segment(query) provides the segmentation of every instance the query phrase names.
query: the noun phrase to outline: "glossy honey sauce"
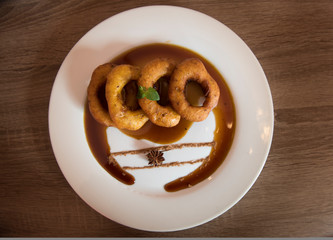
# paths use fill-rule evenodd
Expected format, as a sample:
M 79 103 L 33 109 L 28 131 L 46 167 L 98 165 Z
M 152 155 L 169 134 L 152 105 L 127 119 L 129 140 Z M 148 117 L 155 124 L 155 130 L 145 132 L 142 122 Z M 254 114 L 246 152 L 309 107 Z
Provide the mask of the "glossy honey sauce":
M 134 48 L 122 54 L 110 62 L 117 64 L 129 64 L 142 67 L 149 61 L 159 57 L 165 57 L 172 58 L 179 62 L 187 58 L 199 58 L 204 64 L 207 70 L 216 81 L 220 88 L 220 96 L 218 104 L 213 111 L 216 122 L 216 128 L 214 132 L 214 140 L 216 143 L 210 154 L 210 158 L 197 169 L 188 175 L 167 183 L 164 187 L 166 191 L 173 192 L 193 186 L 207 178 L 221 165 L 227 154 L 232 144 L 236 122 L 234 105 L 231 93 L 223 78 L 213 65 L 201 56 L 194 52 L 184 48 L 175 45 L 158 43 L 154 44 L 145 45 Z M 84 123 L 87 141 L 94 156 L 99 163 L 114 177 L 125 184 L 131 185 L 135 183 L 135 178 L 116 163 L 112 164 L 108 164 L 108 158 L 110 154 L 110 148 L 107 140 L 106 127 L 96 122 L 90 113 L 87 103 L 84 114 Z M 182 138 L 190 128 L 193 123 L 182 118 L 180 122 L 177 126 L 170 128 L 166 128 L 157 126 L 148 121 L 139 131 L 132 131 L 122 130 L 123 133 L 137 139 L 145 139 L 162 144 L 170 144 L 175 142 Z M 203 94 L 200 87 L 196 84 L 189 83 L 187 87 L 186 98 L 193 105 L 200 105 L 199 100 Z M 100 101 L 106 101 L 104 98 Z

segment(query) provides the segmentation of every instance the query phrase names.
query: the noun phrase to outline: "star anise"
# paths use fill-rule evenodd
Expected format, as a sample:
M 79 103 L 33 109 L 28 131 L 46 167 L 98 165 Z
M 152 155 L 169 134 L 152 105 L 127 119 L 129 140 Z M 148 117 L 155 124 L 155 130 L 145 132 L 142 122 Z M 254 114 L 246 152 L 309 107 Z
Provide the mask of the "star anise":
M 163 152 L 154 150 L 152 150 L 146 155 L 149 161 L 149 165 L 157 166 L 161 165 L 164 160 L 165 160 L 163 156 Z

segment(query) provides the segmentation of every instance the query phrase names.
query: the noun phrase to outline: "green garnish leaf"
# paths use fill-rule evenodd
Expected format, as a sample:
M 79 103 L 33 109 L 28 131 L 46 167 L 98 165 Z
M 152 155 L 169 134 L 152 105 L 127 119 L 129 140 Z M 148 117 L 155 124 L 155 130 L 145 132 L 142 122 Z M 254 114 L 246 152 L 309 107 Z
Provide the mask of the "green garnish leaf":
M 158 93 L 154 88 L 150 87 L 149 87 L 146 93 L 146 98 L 150 100 L 157 101 L 161 100 L 160 99 L 160 97 Z
M 146 88 L 142 86 L 138 86 L 137 98 L 139 99 L 144 98 L 145 98 L 145 94 Z
M 138 92 L 137 97 L 138 99 L 142 98 L 146 98 L 153 101 L 159 101 L 160 99 L 160 97 L 158 93 L 154 88 L 150 87 L 148 89 L 142 86 L 139 86 L 138 88 Z

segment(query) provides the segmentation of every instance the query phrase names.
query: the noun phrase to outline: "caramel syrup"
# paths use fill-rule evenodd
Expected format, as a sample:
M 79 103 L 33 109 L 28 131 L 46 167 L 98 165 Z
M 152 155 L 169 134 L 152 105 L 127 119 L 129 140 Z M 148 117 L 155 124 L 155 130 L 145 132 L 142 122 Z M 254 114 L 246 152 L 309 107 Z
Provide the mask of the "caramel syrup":
M 195 185 L 211 176 L 222 163 L 228 153 L 232 143 L 234 134 L 236 121 L 234 104 L 230 91 L 223 78 L 213 65 L 204 58 L 196 53 L 187 49 L 178 46 L 167 44 L 156 43 L 137 47 L 130 50 L 111 60 L 112 63 L 119 64 L 129 64 L 142 67 L 149 61 L 159 57 L 165 57 L 172 58 L 179 62 L 187 58 L 199 58 L 204 64 L 207 70 L 216 81 L 220 88 L 220 96 L 218 104 L 213 111 L 216 122 L 216 128 L 214 132 L 214 140 L 216 143 L 215 147 L 211 151 L 209 160 L 205 162 L 197 169 L 188 175 L 177 179 L 163 186 L 167 192 L 175 192 Z M 124 183 L 129 185 L 134 184 L 135 178 L 116 163 L 112 164 L 108 164 L 108 157 L 110 153 L 110 148 L 107 141 L 106 128 L 95 121 L 91 115 L 87 103 L 84 112 L 84 124 L 88 143 L 93 154 L 97 161 L 115 178 Z M 182 119 L 177 126 L 170 128 L 166 128 L 160 127 L 148 122 L 138 131 L 132 131 L 122 130 L 123 133 L 137 139 L 145 139 L 162 144 L 170 144 L 175 142 L 182 138 L 187 132 L 193 123 Z M 187 100 L 193 105 L 200 105 L 202 100 L 203 94 L 199 86 L 190 82 L 186 87 Z

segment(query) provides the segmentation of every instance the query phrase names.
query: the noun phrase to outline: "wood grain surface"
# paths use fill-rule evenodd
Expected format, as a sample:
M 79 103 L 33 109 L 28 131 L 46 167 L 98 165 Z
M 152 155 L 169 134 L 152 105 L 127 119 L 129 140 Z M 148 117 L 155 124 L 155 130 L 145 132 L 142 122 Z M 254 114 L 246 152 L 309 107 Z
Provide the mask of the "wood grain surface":
M 266 1 L 171 0 L 167 2 L 147 0 L 109 1 L 87 0 L 56 1 L 46 0 L 1 0 L 0 5 L 0 195 L 0 237 L 318 237 L 333 236 L 333 53 L 332 49 L 333 29 L 333 0 L 304 1 Z M 183 231 L 160 233 L 146 232 L 125 227 L 106 218 L 96 212 L 80 199 L 66 181 L 58 166 L 51 147 L 48 130 L 48 107 L 51 90 L 57 72 L 62 62 L 72 47 L 86 32 L 99 23 L 117 13 L 136 7 L 166 3 L 170 5 L 187 7 L 208 14 L 228 26 L 244 40 L 256 55 L 264 70 L 271 88 L 275 112 L 275 125 L 273 142 L 267 162 L 258 180 L 241 201 L 223 215 L 203 225 Z

